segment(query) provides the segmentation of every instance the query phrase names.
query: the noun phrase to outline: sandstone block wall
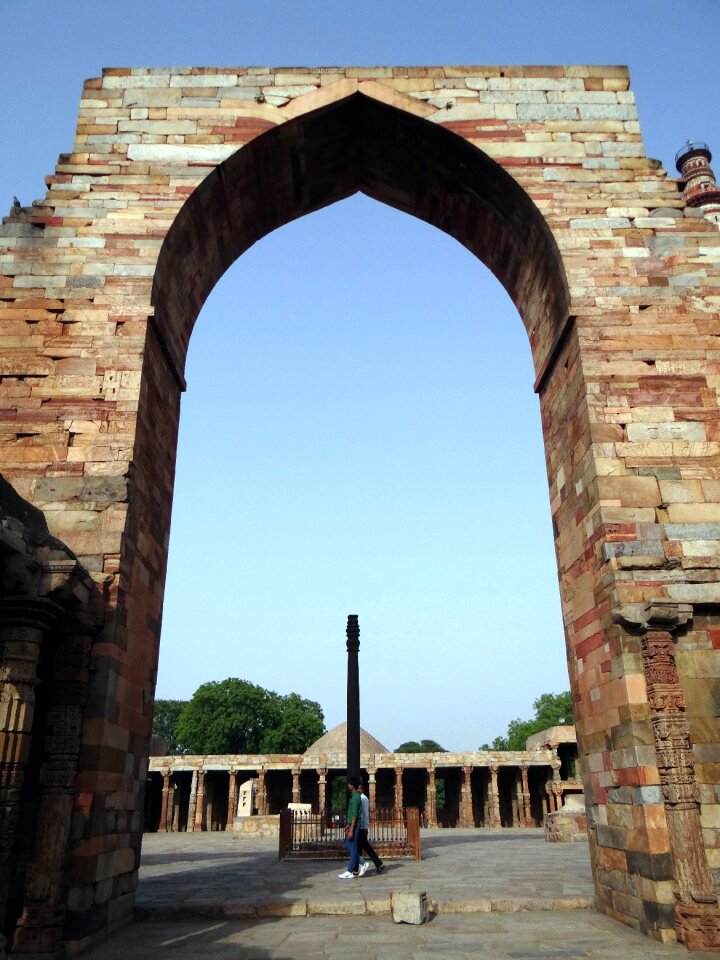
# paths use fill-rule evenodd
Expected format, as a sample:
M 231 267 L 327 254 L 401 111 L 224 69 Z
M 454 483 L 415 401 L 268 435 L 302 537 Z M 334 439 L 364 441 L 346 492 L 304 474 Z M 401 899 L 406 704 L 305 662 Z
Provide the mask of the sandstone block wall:
M 717 717 L 720 491 L 719 363 L 720 238 L 716 224 L 683 203 L 682 186 L 646 155 L 627 72 L 624 67 L 464 67 L 111 69 L 85 83 L 73 153 L 61 156 L 44 197 L 4 222 L 0 231 L 0 468 L 19 494 L 44 511 L 50 532 L 65 541 L 91 575 L 105 610 L 105 630 L 95 642 L 70 843 L 68 928 L 75 943 L 86 944 L 129 915 L 149 740 L 185 351 L 196 316 L 214 283 L 244 249 L 271 229 L 358 190 L 424 219 L 458 239 L 493 269 L 516 303 L 533 351 L 541 408 L 569 665 L 593 842 L 597 895 L 607 912 L 666 940 L 698 920 L 692 902 L 675 909 L 699 885 L 716 920 L 707 871 L 718 868 Z M 654 634 L 662 627 L 675 645 L 666 649 Z M 700 859 L 687 863 L 682 851 L 698 847 Z M 675 605 L 675 615 L 658 613 L 657 602 Z

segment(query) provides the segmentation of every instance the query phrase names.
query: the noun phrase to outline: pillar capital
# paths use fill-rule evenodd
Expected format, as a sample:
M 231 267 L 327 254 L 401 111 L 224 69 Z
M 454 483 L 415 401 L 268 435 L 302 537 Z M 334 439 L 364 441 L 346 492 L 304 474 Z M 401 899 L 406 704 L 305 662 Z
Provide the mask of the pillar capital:
M 688 603 L 659 600 L 652 600 L 642 604 L 629 604 L 623 605 L 614 610 L 612 615 L 613 621 L 631 630 L 639 632 L 658 631 L 675 632 L 690 622 L 693 617 L 693 606 Z
M 51 627 L 63 614 L 63 609 L 61 605 L 46 597 L 10 596 L 0 597 L 0 629 L 6 628 L 29 627 L 43 632 Z

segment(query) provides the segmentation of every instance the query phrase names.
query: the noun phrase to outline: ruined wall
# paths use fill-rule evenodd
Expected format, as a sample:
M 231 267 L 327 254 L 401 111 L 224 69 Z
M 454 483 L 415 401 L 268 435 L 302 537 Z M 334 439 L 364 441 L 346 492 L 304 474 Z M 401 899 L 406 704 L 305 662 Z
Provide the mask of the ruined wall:
M 272 228 L 359 190 L 446 230 L 486 262 L 507 288 L 529 333 L 541 405 L 567 646 L 600 904 L 610 913 L 664 940 L 683 933 L 692 920 L 674 910 L 676 891 L 692 913 L 691 889 L 701 889 L 711 932 L 719 926 L 706 871 L 718 868 L 717 746 L 719 461 L 717 316 L 720 299 L 720 237 L 716 225 L 685 204 L 678 184 L 645 155 L 627 72 L 618 66 L 329 69 L 114 69 L 85 82 L 73 154 L 61 156 L 44 198 L 4 222 L 0 230 L 1 470 L 19 493 L 44 511 L 49 529 L 75 552 L 105 598 L 105 631 L 94 643 L 70 848 L 66 937 L 80 948 L 131 916 L 167 551 L 179 403 L 187 342 L 198 311 L 215 281 L 245 248 Z M 653 636 L 658 630 L 678 639 L 675 675 Z M 676 612 L 647 614 L 648 601 L 674 603 Z M 701 851 L 687 868 L 697 874 L 695 886 L 684 880 L 688 849 Z

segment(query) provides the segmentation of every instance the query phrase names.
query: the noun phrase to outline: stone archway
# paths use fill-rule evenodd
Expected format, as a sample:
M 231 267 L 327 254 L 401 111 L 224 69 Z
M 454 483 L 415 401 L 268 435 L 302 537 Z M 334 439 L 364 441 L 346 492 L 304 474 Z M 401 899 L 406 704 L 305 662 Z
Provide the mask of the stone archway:
M 489 265 L 509 292 L 528 331 L 540 397 L 556 548 L 598 903 L 605 911 L 663 940 L 679 936 L 692 946 L 718 944 L 718 910 L 711 870 L 720 869 L 720 844 L 716 839 L 716 685 L 720 676 L 718 419 L 715 334 L 720 273 L 720 242 L 716 225 L 685 205 L 677 184 L 645 155 L 624 67 L 464 67 L 349 70 L 111 70 L 85 84 L 74 153 L 61 157 L 46 198 L 4 220 L 0 313 L 7 351 L 2 361 L 3 472 L 18 493 L 44 512 L 50 533 L 66 542 L 92 576 L 104 600 L 104 630 L 93 642 L 76 792 L 81 811 L 69 833 L 65 937 L 77 950 L 131 915 L 143 803 L 185 352 L 195 318 L 214 283 L 245 248 L 272 229 L 360 190 L 447 231 Z

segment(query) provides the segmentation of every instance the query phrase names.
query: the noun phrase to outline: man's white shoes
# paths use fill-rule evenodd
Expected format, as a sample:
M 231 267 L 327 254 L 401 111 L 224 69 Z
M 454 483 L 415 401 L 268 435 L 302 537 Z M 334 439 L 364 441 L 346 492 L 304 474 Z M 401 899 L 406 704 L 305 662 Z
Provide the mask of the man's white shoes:
M 340 874 L 339 875 L 339 879 L 354 879 L 355 875 L 351 872 L 347 870 Z
M 369 864 L 366 862 L 360 866 L 359 871 L 359 875 L 360 877 L 364 876 L 364 875 L 368 869 Z

